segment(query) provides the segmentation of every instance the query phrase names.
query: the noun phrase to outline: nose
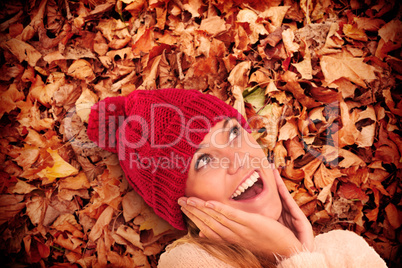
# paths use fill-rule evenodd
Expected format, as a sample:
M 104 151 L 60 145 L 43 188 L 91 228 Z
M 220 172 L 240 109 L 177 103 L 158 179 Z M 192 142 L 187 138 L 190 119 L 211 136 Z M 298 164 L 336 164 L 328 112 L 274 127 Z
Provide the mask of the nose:
M 246 158 L 246 154 L 245 154 L 239 150 L 237 150 L 231 147 L 222 150 L 220 161 L 223 168 L 227 169 L 227 173 L 230 175 L 236 174 L 245 164 Z

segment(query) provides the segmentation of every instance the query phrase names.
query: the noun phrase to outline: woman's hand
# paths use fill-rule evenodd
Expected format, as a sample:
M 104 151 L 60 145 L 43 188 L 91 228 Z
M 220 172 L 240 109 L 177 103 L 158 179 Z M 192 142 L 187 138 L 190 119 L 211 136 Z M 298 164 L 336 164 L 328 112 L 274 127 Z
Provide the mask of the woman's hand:
M 282 212 L 279 221 L 281 223 L 291 230 L 307 250 L 312 251 L 314 250 L 314 236 L 311 224 L 310 223 L 293 198 L 288 191 L 277 169 L 274 169 L 274 175 L 278 190 L 282 203 Z
M 179 203 L 182 207 L 182 211 L 195 223 L 200 230 L 200 235 L 215 240 L 223 240 L 232 243 L 241 245 L 247 248 L 256 254 L 267 256 L 271 261 L 275 261 L 275 255 L 287 257 L 297 252 L 302 250 L 302 245 L 292 231 L 281 223 L 273 219 L 257 214 L 242 211 L 216 201 L 210 201 L 206 202 L 194 197 L 186 198 L 184 197 L 179 199 Z

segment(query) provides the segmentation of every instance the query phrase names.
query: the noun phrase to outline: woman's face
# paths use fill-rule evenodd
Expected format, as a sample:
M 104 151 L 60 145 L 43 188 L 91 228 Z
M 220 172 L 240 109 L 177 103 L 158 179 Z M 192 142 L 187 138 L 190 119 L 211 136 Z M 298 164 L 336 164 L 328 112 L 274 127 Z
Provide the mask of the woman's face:
M 247 131 L 243 129 L 236 119 L 228 118 L 229 119 L 218 122 L 205 137 L 193 157 L 190 165 L 188 178 L 185 191 L 186 197 L 196 197 L 206 201 L 213 200 L 226 204 L 234 208 L 242 210 L 247 212 L 256 213 L 278 220 L 282 210 L 281 201 L 277 189 L 271 163 L 270 165 L 265 154 L 258 143 L 255 140 Z

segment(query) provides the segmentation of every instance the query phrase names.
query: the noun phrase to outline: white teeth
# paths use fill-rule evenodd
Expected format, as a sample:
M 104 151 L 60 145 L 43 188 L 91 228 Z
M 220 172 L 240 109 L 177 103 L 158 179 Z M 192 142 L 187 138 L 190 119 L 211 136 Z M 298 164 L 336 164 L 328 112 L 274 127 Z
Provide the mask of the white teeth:
M 231 197 L 232 199 L 238 196 L 244 192 L 245 190 L 254 185 L 254 183 L 258 180 L 259 176 L 259 174 L 255 171 L 248 179 L 239 186 L 235 192 Z

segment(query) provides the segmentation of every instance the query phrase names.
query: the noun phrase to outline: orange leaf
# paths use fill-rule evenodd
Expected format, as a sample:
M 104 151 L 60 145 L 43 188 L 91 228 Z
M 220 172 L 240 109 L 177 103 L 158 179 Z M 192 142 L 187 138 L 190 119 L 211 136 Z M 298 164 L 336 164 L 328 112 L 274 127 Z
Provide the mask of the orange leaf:
M 342 78 L 346 78 L 352 82 L 357 84 L 364 88 L 367 88 L 365 81 L 370 82 L 376 79 L 376 76 L 374 72 L 375 68 L 372 66 L 364 63 L 364 58 L 358 58 L 349 56 L 345 53 L 342 53 L 341 56 L 323 56 L 320 61 L 322 71 L 325 77 L 325 81 L 330 84 L 336 80 Z
M 148 53 L 154 46 L 153 35 L 153 31 L 150 29 L 145 29 L 144 33 L 141 36 L 132 46 L 134 55 L 139 56 L 142 54 L 140 53 Z
M 333 169 L 328 169 L 323 162 L 314 174 L 314 182 L 317 188 L 323 188 L 328 185 L 332 185 L 332 184 L 336 178 L 343 176 L 343 174 L 337 168 Z

